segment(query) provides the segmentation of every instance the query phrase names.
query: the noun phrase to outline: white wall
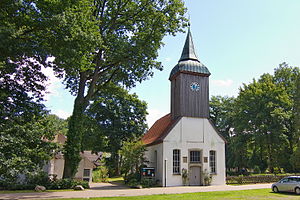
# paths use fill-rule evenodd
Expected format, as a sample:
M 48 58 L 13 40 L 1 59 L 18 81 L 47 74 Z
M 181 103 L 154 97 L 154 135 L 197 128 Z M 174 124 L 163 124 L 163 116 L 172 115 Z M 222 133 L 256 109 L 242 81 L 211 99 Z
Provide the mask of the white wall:
M 158 185 L 163 186 L 164 173 L 163 160 L 163 147 L 162 143 L 160 144 L 155 145 L 148 147 L 147 148 L 145 154 L 146 159 L 147 163 L 146 163 L 148 167 L 154 167 L 155 169 L 156 176 L 155 177 L 157 181 Z M 157 159 L 155 157 L 155 150 L 157 153 Z M 157 162 L 155 161 L 157 160 Z
M 198 150 L 202 150 L 202 168 L 203 172 L 205 169 L 210 173 L 209 162 L 209 150 L 216 150 L 216 173 L 217 174 L 213 175 L 212 185 L 221 185 L 225 184 L 225 143 L 217 133 L 206 118 L 197 118 L 183 117 L 175 126 L 165 138 L 163 144 L 155 145 L 148 148 L 147 156 L 149 156 L 150 160 L 153 160 L 154 154 L 154 150 L 157 150 L 158 154 L 158 160 L 160 160 L 159 166 L 157 170 L 157 178 L 162 180 L 162 185 L 165 186 L 164 177 L 164 162 L 166 159 L 167 169 L 166 175 L 167 177 L 167 186 L 177 186 L 182 185 L 182 179 L 181 175 L 173 175 L 172 160 L 173 162 L 173 149 L 181 149 L 181 164 L 180 168 L 189 168 L 189 149 Z M 188 163 L 183 163 L 182 157 L 188 157 Z M 203 157 L 208 157 L 208 162 L 206 163 L 203 162 Z

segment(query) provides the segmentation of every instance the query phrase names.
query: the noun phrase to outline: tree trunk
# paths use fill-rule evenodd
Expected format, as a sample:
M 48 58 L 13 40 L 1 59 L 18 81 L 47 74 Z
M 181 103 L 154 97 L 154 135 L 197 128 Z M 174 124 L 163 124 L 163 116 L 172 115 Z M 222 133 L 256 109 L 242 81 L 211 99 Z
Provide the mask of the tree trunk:
M 87 105 L 87 104 L 84 100 L 84 98 L 77 97 L 75 100 L 72 117 L 71 115 L 69 123 L 69 129 L 67 135 L 67 141 L 65 145 L 65 152 L 64 156 L 65 162 L 64 173 L 63 178 L 73 178 L 75 175 L 77 171 L 79 163 L 81 160 L 80 153 L 82 150 L 82 146 L 83 124 L 83 120 L 84 110 L 86 109 Z

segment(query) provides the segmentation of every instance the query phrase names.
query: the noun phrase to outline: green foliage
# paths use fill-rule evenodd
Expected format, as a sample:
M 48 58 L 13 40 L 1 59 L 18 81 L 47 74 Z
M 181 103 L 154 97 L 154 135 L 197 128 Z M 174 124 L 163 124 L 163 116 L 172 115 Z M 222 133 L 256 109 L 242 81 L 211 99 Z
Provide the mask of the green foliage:
M 155 185 L 155 181 L 152 179 L 142 179 L 140 184 L 143 188 L 147 188 L 152 187 Z
M 253 173 L 256 174 L 260 174 L 261 172 L 260 168 L 258 168 L 260 167 L 256 165 L 255 167 L 254 165 Z
M 210 117 L 214 124 L 218 129 L 223 136 L 227 139 L 229 139 L 230 135 L 230 131 L 233 125 L 233 116 L 234 102 L 235 98 L 233 97 L 232 97 L 212 96 L 210 100 Z
M 53 29 L 57 34 L 50 34 L 49 37 L 54 42 L 49 45 L 49 50 L 56 59 L 53 61 L 54 69 L 59 75 L 64 71 L 66 87 L 76 96 L 73 113 L 70 122 L 65 155 L 66 160 L 65 177 L 71 177 L 75 174 L 79 160 L 79 153 L 81 149 L 83 130 L 83 114 L 94 96 L 100 94 L 109 82 L 126 86 L 128 88 L 134 86 L 136 81 L 140 82 L 153 75 L 153 69 L 162 69 L 160 63 L 156 61 L 158 49 L 161 47 L 163 37 L 168 34 L 174 34 L 181 29 L 185 25 L 186 19 L 183 17 L 185 10 L 183 2 L 178 0 L 158 1 L 115 1 L 111 0 L 105 1 L 94 1 L 87 0 L 83 1 L 76 1 L 60 15 L 56 16 L 59 24 L 56 29 L 54 26 Z
M 293 166 L 295 171 L 299 171 L 300 169 L 300 149 L 299 144 L 298 146 L 292 155 L 290 159 L 290 163 L 291 162 Z
M 108 182 L 108 170 L 106 166 L 100 166 L 98 167 L 96 168 L 98 169 L 93 170 L 92 178 L 93 182 Z
M 32 190 L 38 185 L 44 186 L 47 190 L 52 189 L 71 189 L 75 187 L 77 185 L 81 185 L 85 188 L 88 189 L 89 187 L 89 183 L 85 181 L 68 179 L 55 179 L 51 180 L 46 172 L 42 171 L 36 171 L 27 174 L 25 180 L 24 179 L 22 183 L 12 183 L 8 181 L 5 179 L 0 180 L 0 188 L 4 189 L 15 190 Z
M 13 124 L 9 127 L 5 126 L 5 129 L 0 130 L 0 169 L 1 179 L 8 181 L 6 182 L 16 183 L 20 174 L 25 174 L 36 171 L 42 168 L 46 161 L 52 157 L 51 152 L 57 148 L 57 145 L 53 143 L 47 141 L 46 138 L 50 139 L 53 138 L 54 132 L 50 132 L 47 118 L 45 117 L 39 119 L 35 117 L 22 124 Z
M 141 141 L 125 141 L 120 151 L 120 155 L 122 156 L 121 168 L 122 172 L 124 175 L 124 180 L 127 180 L 127 176 L 129 173 L 136 174 L 140 174 L 140 169 L 139 171 L 140 166 L 144 164 L 145 159 L 144 158 L 145 147 Z
M 90 149 L 94 151 L 105 151 L 111 153 L 111 157 L 106 160 L 110 170 L 109 174 L 113 176 L 120 174 L 115 171 L 119 171 L 117 166 L 120 166 L 118 153 L 122 146 L 124 141 L 140 137 L 146 130 L 147 126 L 146 124 L 147 106 L 145 102 L 139 100 L 136 94 L 130 94 L 124 89 L 115 85 L 109 84 L 106 89 L 94 98 L 92 103 L 85 113 L 84 127 L 85 127 L 83 142 L 83 149 Z
M 293 78 L 295 71 L 299 74 L 299 69 L 290 70 L 289 66 L 281 66 L 275 70 L 274 77 L 268 74 L 262 75 L 260 79 L 248 85 L 244 85 L 236 101 L 236 119 L 240 119 L 235 124 L 237 135 L 247 138 L 247 143 L 244 143 L 247 147 L 249 155 L 249 162 L 261 166 L 264 160 L 267 160 L 267 164 L 270 172 L 273 172 L 275 167 L 279 168 L 283 166 L 287 169 L 291 168 L 288 165 L 283 163 L 289 156 L 286 152 L 292 152 L 295 138 L 295 133 L 293 129 L 293 121 L 292 123 L 293 114 L 292 110 L 293 106 L 293 95 L 295 82 L 287 81 Z M 286 155 L 282 157 L 281 155 Z
M 252 169 L 258 166 L 261 172 L 267 169 L 273 173 L 277 169 L 283 170 L 289 172 L 294 170 L 292 163 L 290 162 L 290 158 L 296 148 L 299 135 L 299 99 L 299 68 L 295 67 L 289 67 L 286 63 L 282 63 L 274 70 L 274 75 L 264 74 L 258 79 L 248 84 L 244 84 L 240 89 L 239 95 L 235 98 L 219 97 L 212 97 L 211 102 L 211 117 L 222 135 L 227 139 L 226 159 L 228 168 L 237 169 L 240 174 L 243 169 Z
M 86 189 L 90 188 L 89 185 L 90 184 L 86 181 L 77 180 L 69 179 L 57 179 L 59 180 L 52 181 L 50 186 L 49 189 L 71 189 L 73 188 L 77 185 L 81 185 Z
M 229 184 L 249 184 L 266 183 L 272 183 L 276 182 L 285 177 L 287 176 L 285 175 L 264 175 L 246 176 L 241 175 L 239 176 L 227 176 L 226 179 L 226 183 Z

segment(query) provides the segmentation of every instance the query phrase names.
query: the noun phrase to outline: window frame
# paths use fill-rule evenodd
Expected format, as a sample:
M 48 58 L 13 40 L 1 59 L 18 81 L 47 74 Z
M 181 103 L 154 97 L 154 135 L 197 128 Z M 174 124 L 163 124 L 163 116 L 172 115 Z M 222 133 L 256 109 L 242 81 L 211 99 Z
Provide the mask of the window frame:
M 209 161 L 210 171 L 212 174 L 216 174 L 217 172 L 216 168 L 217 164 L 216 161 L 217 163 L 216 158 L 217 154 L 215 150 L 210 150 L 209 153 Z
M 173 149 L 173 174 L 178 175 L 182 174 L 181 173 L 180 169 L 181 167 L 181 153 L 180 149 Z
M 84 169 L 83 172 L 83 177 L 90 177 L 91 173 L 91 169 Z M 86 175 L 86 172 L 88 172 L 88 175 Z
M 189 162 L 192 164 L 197 164 L 202 163 L 202 151 L 198 150 L 191 150 L 189 154 Z M 196 153 L 199 153 L 199 155 L 196 155 Z

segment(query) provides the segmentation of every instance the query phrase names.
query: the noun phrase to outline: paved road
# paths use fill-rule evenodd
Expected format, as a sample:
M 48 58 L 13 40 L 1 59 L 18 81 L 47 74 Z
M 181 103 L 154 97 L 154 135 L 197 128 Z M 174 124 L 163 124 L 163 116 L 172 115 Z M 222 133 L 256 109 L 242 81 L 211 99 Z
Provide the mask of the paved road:
M 261 184 L 249 185 L 231 186 L 227 185 L 219 186 L 196 186 L 188 187 L 190 186 L 180 187 L 166 187 L 168 188 L 162 187 L 153 188 L 137 189 L 131 189 L 124 186 L 116 185 L 108 183 L 102 184 L 92 184 L 91 189 L 83 191 L 71 191 L 59 192 L 25 193 L 0 194 L 0 200 L 12 200 L 27 199 L 25 200 L 34 199 L 43 199 L 66 198 L 78 198 L 101 197 L 124 196 L 138 196 L 143 195 L 166 194 L 193 193 L 198 192 L 221 191 L 229 191 L 240 190 L 257 189 L 270 188 L 272 184 Z

